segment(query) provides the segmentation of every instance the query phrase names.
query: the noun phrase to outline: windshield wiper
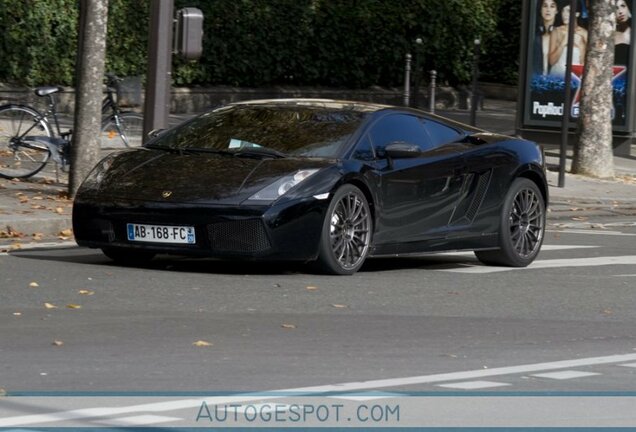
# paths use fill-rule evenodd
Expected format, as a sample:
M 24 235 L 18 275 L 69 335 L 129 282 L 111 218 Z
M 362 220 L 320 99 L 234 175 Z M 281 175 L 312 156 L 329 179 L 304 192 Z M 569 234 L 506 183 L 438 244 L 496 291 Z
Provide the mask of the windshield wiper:
M 251 147 L 249 148 L 245 148 L 232 152 L 235 156 L 256 157 L 264 157 L 281 158 L 285 158 L 289 156 L 277 150 L 265 147 Z
M 281 158 L 286 158 L 287 155 L 279 151 L 268 148 L 247 148 L 236 150 L 226 150 L 210 148 L 189 147 L 181 148 L 169 147 L 154 145 L 150 145 L 145 147 L 147 148 L 161 150 L 181 155 L 188 154 L 206 153 L 219 154 L 226 156 L 245 157 L 253 157 L 260 158 L 264 157 Z

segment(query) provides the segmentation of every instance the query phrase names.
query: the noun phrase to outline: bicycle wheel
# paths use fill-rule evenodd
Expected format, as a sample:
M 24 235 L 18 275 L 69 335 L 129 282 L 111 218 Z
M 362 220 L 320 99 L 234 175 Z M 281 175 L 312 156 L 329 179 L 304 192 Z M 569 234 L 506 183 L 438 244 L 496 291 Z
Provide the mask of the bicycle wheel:
M 47 163 L 51 152 L 45 142 L 37 141 L 37 137 L 51 137 L 51 132 L 48 124 L 37 111 L 27 106 L 15 105 L 0 106 L 0 176 L 6 178 L 22 178 L 29 177 L 39 172 Z
M 103 149 L 118 149 L 129 147 L 138 147 L 142 145 L 143 123 L 143 116 L 135 112 L 120 112 L 122 113 L 112 115 L 105 120 L 101 131 L 100 142 Z

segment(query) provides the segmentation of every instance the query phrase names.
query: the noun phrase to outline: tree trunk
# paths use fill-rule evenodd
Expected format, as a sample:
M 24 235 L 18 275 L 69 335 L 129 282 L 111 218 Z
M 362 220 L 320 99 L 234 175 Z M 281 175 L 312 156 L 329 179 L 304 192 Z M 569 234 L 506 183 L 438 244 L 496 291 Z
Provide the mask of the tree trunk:
M 74 120 L 73 143 L 71 150 L 71 169 L 69 181 L 69 196 L 74 197 L 81 183 L 100 158 L 100 147 L 99 138 L 101 127 L 101 106 L 103 95 L 103 82 L 106 42 L 107 19 L 108 13 L 108 0 L 81 0 L 80 4 L 81 24 L 79 38 L 79 49 L 76 85 L 75 114 Z
M 590 22 L 581 95 L 580 110 L 580 132 L 578 144 L 575 146 L 572 172 L 589 176 L 603 178 L 613 177 L 612 124 L 613 91 L 611 82 L 613 74 L 614 52 L 614 35 L 616 20 L 616 9 L 615 0 L 590 0 Z

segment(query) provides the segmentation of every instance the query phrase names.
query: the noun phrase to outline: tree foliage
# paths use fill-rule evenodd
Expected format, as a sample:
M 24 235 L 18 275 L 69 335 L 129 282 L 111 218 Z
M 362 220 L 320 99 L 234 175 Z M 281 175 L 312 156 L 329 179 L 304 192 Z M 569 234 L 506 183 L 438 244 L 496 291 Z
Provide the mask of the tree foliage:
M 175 7 L 199 7 L 204 13 L 204 55 L 198 63 L 188 63 L 175 58 L 173 76 L 176 85 L 233 85 L 237 86 L 304 85 L 358 88 L 372 86 L 397 86 L 402 84 L 405 54 L 409 52 L 420 57 L 418 63 L 423 70 L 437 69 L 439 80 L 453 85 L 470 81 L 473 39 L 480 37 L 484 42 L 484 57 L 514 64 L 519 51 L 510 47 L 518 37 L 519 14 L 514 17 L 516 0 L 413 0 L 406 2 L 379 0 L 175 0 Z M 0 0 L 0 24 L 6 33 L 0 46 L 0 81 L 31 85 L 49 83 L 72 84 L 77 44 L 77 0 Z M 110 0 L 106 69 L 121 76 L 145 74 L 150 0 Z M 509 78 L 503 78 L 489 68 L 482 68 L 491 79 L 509 82 L 517 67 L 501 72 Z M 496 23 L 500 15 L 505 16 L 507 23 Z M 422 38 L 423 44 L 416 46 L 416 38 Z
M 486 51 L 480 62 L 481 80 L 492 82 L 498 82 L 512 85 L 516 85 L 518 80 L 519 60 L 522 7 L 522 0 L 501 0 L 497 2 L 495 14 L 497 18 L 496 28 L 490 33 L 484 35 L 483 43 Z

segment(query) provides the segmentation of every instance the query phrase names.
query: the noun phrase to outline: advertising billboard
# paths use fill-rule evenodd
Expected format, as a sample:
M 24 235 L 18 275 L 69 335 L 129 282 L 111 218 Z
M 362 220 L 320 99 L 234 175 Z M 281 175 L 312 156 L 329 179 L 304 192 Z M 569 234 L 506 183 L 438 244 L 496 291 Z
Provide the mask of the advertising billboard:
M 568 47 L 568 29 L 570 13 L 570 0 L 529 0 L 528 46 L 526 62 L 525 102 L 523 124 L 529 126 L 552 127 L 560 128 L 564 113 L 565 101 L 565 78 Z M 628 70 L 630 62 L 631 24 L 632 0 L 617 0 L 617 24 L 614 32 L 615 50 L 615 62 L 612 72 L 613 102 L 613 124 L 615 130 L 626 130 L 628 123 Z M 575 124 L 579 116 L 580 89 L 584 73 L 585 58 L 588 41 L 589 9 L 589 0 L 577 0 L 576 19 L 572 52 L 571 92 L 572 98 L 569 120 Z

